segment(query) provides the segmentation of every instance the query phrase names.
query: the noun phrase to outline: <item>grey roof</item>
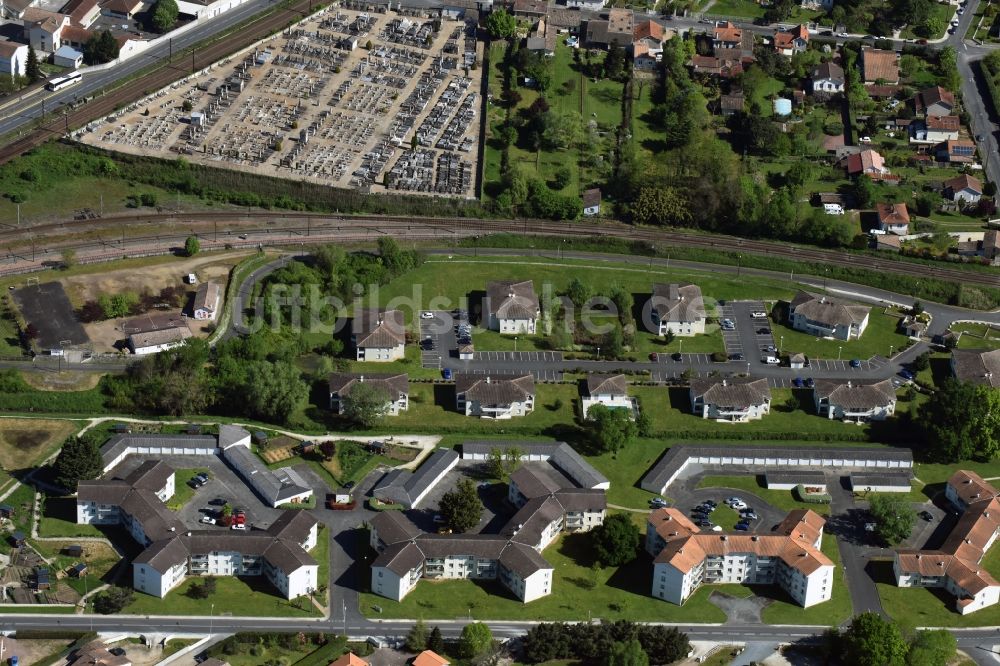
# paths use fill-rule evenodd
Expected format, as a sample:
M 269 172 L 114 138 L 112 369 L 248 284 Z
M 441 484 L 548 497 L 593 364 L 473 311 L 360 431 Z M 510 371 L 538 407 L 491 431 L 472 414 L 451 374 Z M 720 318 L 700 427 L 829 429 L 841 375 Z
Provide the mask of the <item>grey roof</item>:
M 554 497 L 546 496 L 532 499 L 525 503 L 507 523 L 500 532 L 512 540 L 535 548 L 540 545 L 543 532 L 550 524 L 560 519 L 565 513 L 563 507 Z
M 105 466 L 129 449 L 139 447 L 146 447 L 161 448 L 166 447 L 182 449 L 207 448 L 214 448 L 217 444 L 216 437 L 203 435 L 165 434 L 138 434 L 126 433 L 113 435 L 101 448 L 102 459 Z M 229 426 L 220 426 L 220 434 L 224 428 Z
M 352 324 L 352 330 L 355 340 L 355 345 L 359 348 L 390 348 L 405 344 L 405 323 L 403 314 L 398 310 L 362 309 L 356 312 Z
M 827 481 L 827 477 L 822 471 L 810 470 L 800 470 L 796 471 L 768 471 L 765 476 L 766 484 L 808 484 L 825 485 Z
M 267 529 L 270 534 L 277 538 L 291 539 L 297 543 L 301 543 L 305 541 L 311 532 L 313 527 L 319 523 L 307 511 L 295 510 L 284 510 L 271 524 Z
M 425 493 L 439 478 L 446 470 L 455 464 L 460 456 L 452 449 L 437 449 L 425 460 L 415 472 L 411 473 L 404 470 L 393 470 L 386 474 L 372 489 L 372 495 L 378 498 L 388 499 L 411 508 L 415 500 Z
M 404 373 L 398 374 L 352 373 L 333 373 L 329 379 L 329 388 L 330 394 L 342 397 L 349 395 L 352 388 L 360 383 L 372 385 L 385 390 L 392 402 L 401 394 L 408 395 L 409 389 L 408 374 Z
M 201 284 L 196 292 L 192 307 L 193 311 L 204 309 L 214 312 L 218 306 L 220 301 L 220 288 L 218 284 L 212 281 L 208 281 Z
M 826 398 L 831 404 L 851 409 L 870 409 L 878 407 L 885 407 L 895 403 L 897 399 L 895 390 L 890 380 L 867 383 L 851 381 L 817 379 L 814 385 L 814 394 L 821 399 Z
M 190 329 L 185 325 L 132 334 L 128 336 L 128 344 L 134 350 L 138 348 L 150 347 L 162 345 L 182 342 L 192 336 Z
M 176 537 L 156 541 L 137 556 L 132 564 L 145 564 L 157 571 L 163 573 L 172 567 L 186 562 L 190 554 L 182 540 Z
M 423 564 L 425 557 L 421 549 L 411 542 L 402 542 L 389 546 L 373 560 L 371 566 L 377 568 L 386 568 L 400 576 L 404 575 L 415 568 Z
M 506 280 L 504 281 L 492 281 L 487 284 L 486 289 L 490 314 L 500 319 L 511 319 L 515 320 L 534 319 L 538 316 L 539 308 L 539 301 L 533 287 L 532 281 L 518 281 Z
M 510 474 L 510 482 L 515 484 L 522 495 L 529 499 L 550 495 L 563 487 L 559 482 L 536 467 L 522 465 Z
M 540 570 L 552 570 L 553 568 L 540 554 L 531 547 L 515 542 L 511 542 L 504 547 L 499 556 L 500 565 L 511 571 L 523 579 Z
M 167 464 L 159 460 L 148 460 L 143 462 L 134 470 L 124 478 L 125 483 L 132 487 L 150 490 L 155 492 L 161 490 L 166 484 L 170 477 L 174 475 L 174 470 Z
M 970 349 L 952 349 L 952 364 L 955 376 L 960 381 L 983 385 L 988 385 L 996 388 L 1000 387 L 1000 350 Z
M 845 81 L 845 76 L 843 68 L 839 65 L 829 60 L 815 68 L 812 73 L 812 80 L 828 79 L 843 84 Z
M 92 502 L 99 504 L 110 504 L 119 505 L 131 490 L 130 486 L 122 480 L 79 480 L 77 488 L 77 501 Z
M 550 443 L 523 441 L 485 440 L 483 441 L 469 441 L 462 444 L 463 456 L 486 456 L 494 448 L 506 449 L 514 446 L 522 451 L 522 460 L 533 458 L 541 458 L 547 460 L 561 471 L 571 480 L 579 486 L 585 488 L 592 488 L 609 483 L 608 479 L 587 462 L 571 446 L 564 442 Z
M 426 558 L 441 558 L 456 555 L 463 555 L 496 559 L 508 541 L 505 536 L 486 534 L 464 534 L 454 535 L 426 533 L 417 539 L 416 543 Z
M 515 402 L 523 402 L 535 395 L 534 376 L 530 374 L 513 377 L 492 377 L 488 375 L 455 374 L 455 386 L 456 394 L 464 395 L 466 400 L 488 405 L 509 405 Z
M 286 574 L 297 570 L 303 566 L 317 565 L 317 561 L 297 544 L 287 542 L 280 539 L 274 539 L 262 553 L 271 565 L 281 570 Z
M 671 322 L 694 321 L 706 318 L 704 302 L 700 287 L 693 284 L 684 284 L 672 283 L 670 284 L 654 284 L 652 288 L 651 304 L 661 320 Z
M 278 504 L 297 495 L 312 490 L 298 473 L 289 468 L 281 468 L 271 471 L 262 460 L 247 447 L 243 446 L 232 446 L 224 451 L 224 458 L 251 484 L 261 497 L 272 504 Z
M 559 490 L 554 496 L 566 512 L 593 512 L 606 510 L 607 505 L 607 496 L 603 490 L 586 488 L 572 488 Z
M 133 488 L 120 504 L 121 510 L 127 513 L 140 523 L 145 534 L 152 541 L 156 541 L 184 531 L 184 525 L 159 499 L 152 491 Z
M 606 395 L 623 396 L 627 395 L 627 381 L 624 375 L 620 374 L 596 374 L 592 373 L 587 375 L 586 382 L 587 396 L 602 395 Z
M 640 487 L 651 492 L 660 493 L 675 474 L 686 465 L 689 458 L 697 456 L 707 456 L 727 458 L 738 457 L 761 459 L 825 459 L 867 461 L 874 463 L 895 464 L 911 468 L 913 464 L 912 452 L 908 449 L 883 447 L 874 449 L 840 447 L 836 448 L 764 447 L 748 446 L 738 450 L 729 445 L 695 445 L 685 444 L 672 446 L 650 469 L 640 481 Z M 767 468 L 769 464 L 765 463 L 758 466 Z
M 873 486 L 891 486 L 910 489 L 911 485 L 911 475 L 907 473 L 898 473 L 884 472 L 876 473 L 854 472 L 849 475 L 850 484 L 852 489 L 855 488 Z
M 372 518 L 371 525 L 383 543 L 390 544 L 412 540 L 423 533 L 416 525 L 399 511 L 383 511 Z
M 237 443 L 250 437 L 248 431 L 241 427 L 232 425 L 223 424 L 219 426 L 218 445 L 220 449 L 224 450 Z
M 868 306 L 857 305 L 828 296 L 799 291 L 790 304 L 790 312 L 802 315 L 812 321 L 830 325 L 842 325 L 859 324 L 867 317 L 870 310 Z
M 754 380 L 739 378 L 721 379 L 708 377 L 709 378 L 693 378 L 690 382 L 690 392 L 694 398 L 703 398 L 705 403 L 727 408 L 745 409 L 750 407 L 762 405 L 769 402 L 771 397 L 767 378 Z

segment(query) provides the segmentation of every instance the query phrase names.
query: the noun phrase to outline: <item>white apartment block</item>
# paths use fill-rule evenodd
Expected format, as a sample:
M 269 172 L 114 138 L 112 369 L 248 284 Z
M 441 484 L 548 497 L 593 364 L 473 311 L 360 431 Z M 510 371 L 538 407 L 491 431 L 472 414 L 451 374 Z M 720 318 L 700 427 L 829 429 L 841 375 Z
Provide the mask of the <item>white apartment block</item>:
M 689 396 L 693 413 L 702 418 L 736 423 L 757 420 L 770 412 L 771 396 L 767 379 L 754 380 L 738 378 L 722 379 L 707 377 L 690 380 Z
M 869 323 L 869 307 L 848 303 L 827 296 L 811 294 L 801 290 L 792 300 L 789 307 L 789 321 L 794 329 L 813 335 L 832 338 L 846 341 L 860 338 Z
M 505 334 L 535 334 L 536 324 L 540 314 L 539 300 L 534 290 L 532 281 L 497 281 L 486 284 L 487 302 L 483 309 L 487 328 Z
M 405 358 L 405 323 L 403 315 L 399 310 L 384 310 L 368 309 L 356 312 L 352 324 L 352 342 L 355 347 L 357 361 L 370 362 L 389 362 Z
M 456 374 L 455 378 L 456 408 L 462 414 L 486 419 L 503 420 L 524 416 L 532 412 L 534 408 L 535 391 L 533 374 L 497 378 L 487 375 Z
M 658 335 L 664 336 L 669 332 L 676 336 L 687 337 L 705 333 L 706 311 L 701 290 L 696 284 L 653 284 L 649 308 L 651 322 Z
M 612 375 L 588 374 L 581 396 L 581 409 L 583 417 L 587 419 L 590 408 L 595 405 L 601 405 L 610 409 L 629 409 L 630 416 L 634 419 L 638 411 L 638 402 L 627 394 L 627 381 L 623 375 Z
M 858 423 L 884 420 L 893 415 L 897 401 L 895 389 L 890 380 L 867 383 L 853 381 L 827 380 L 815 380 L 813 391 L 814 403 L 818 415 L 831 419 L 851 421 Z

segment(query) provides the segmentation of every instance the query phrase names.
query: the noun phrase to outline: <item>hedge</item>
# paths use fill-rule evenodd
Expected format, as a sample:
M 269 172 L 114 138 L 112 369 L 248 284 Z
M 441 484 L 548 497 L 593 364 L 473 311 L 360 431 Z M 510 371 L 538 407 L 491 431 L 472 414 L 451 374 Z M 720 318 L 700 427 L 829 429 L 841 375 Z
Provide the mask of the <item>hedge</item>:
M 831 496 L 828 494 L 814 494 L 806 493 L 803 485 L 800 484 L 795 487 L 796 498 L 803 503 L 820 504 L 830 504 L 832 500 Z

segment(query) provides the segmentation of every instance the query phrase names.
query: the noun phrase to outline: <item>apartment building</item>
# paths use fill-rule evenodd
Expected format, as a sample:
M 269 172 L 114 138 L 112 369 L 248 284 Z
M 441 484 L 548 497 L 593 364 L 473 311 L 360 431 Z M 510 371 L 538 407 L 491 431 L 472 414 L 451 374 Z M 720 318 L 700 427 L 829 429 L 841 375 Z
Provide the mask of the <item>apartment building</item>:
M 355 347 L 357 361 L 376 362 L 389 362 L 401 359 L 405 356 L 405 324 L 402 312 L 395 310 L 364 309 L 357 312 L 352 322 L 352 343 Z
M 897 399 L 895 390 L 890 380 L 875 382 L 866 382 L 817 379 L 814 384 L 813 391 L 814 404 L 818 415 L 831 419 L 853 421 L 858 423 L 884 420 L 894 414 Z
M 693 378 L 690 383 L 689 391 L 692 413 L 705 419 L 733 422 L 746 422 L 759 419 L 770 412 L 771 396 L 767 379 L 731 378 L 727 379 L 707 378 Z
M 456 410 L 464 415 L 489 419 L 504 420 L 527 415 L 533 411 L 535 395 L 534 376 L 530 374 L 499 378 L 486 375 L 459 374 L 455 376 Z
M 825 520 L 814 512 L 802 509 L 792 511 L 770 534 L 731 534 L 711 532 L 704 533 L 679 510 L 664 507 L 651 513 L 647 522 L 646 550 L 655 559 L 651 595 L 681 606 L 700 586 L 708 584 L 777 584 L 804 608 L 829 600 L 832 594 L 834 564 L 820 549 Z
M 819 295 L 801 291 L 790 302 L 788 317 L 793 329 L 822 337 L 828 337 L 847 341 L 860 338 L 868 326 L 870 307 L 850 303 L 824 295 Z
M 534 290 L 533 281 L 493 281 L 488 283 L 486 287 L 487 304 L 483 309 L 487 320 L 486 327 L 502 334 L 535 334 L 536 324 L 540 314 L 539 300 Z
M 348 397 L 353 389 L 362 384 L 366 384 L 384 392 L 387 400 L 382 411 L 384 415 L 395 416 L 408 409 L 408 401 L 409 383 L 407 374 L 357 374 L 335 373 L 330 375 L 329 384 L 330 405 L 331 410 L 339 414 L 344 414 Z
M 611 409 L 624 409 L 629 410 L 629 414 L 634 418 L 638 409 L 638 404 L 635 398 L 630 397 L 627 392 L 628 383 L 624 375 L 618 374 L 600 374 L 590 373 L 587 377 L 582 387 L 581 396 L 581 409 L 583 417 L 586 418 L 591 407 L 598 404 Z
M 691 336 L 705 333 L 706 313 L 701 290 L 697 285 L 671 283 L 673 284 L 653 284 L 649 308 L 651 323 L 658 335 L 665 336 L 668 331 L 677 336 Z

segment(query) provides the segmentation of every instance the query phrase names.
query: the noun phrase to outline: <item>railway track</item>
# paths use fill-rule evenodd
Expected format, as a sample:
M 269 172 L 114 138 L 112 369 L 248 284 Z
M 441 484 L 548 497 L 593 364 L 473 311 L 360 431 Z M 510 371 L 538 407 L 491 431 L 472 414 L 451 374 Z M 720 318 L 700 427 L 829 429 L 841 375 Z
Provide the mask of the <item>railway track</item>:
M 659 248 L 678 247 L 708 249 L 858 268 L 917 277 L 933 278 L 986 287 L 1000 287 L 1000 274 L 910 263 L 838 251 L 726 236 L 710 236 L 674 231 L 640 228 L 613 222 L 587 224 L 533 220 L 483 220 L 471 218 L 408 218 L 399 216 L 317 215 L 298 213 L 210 211 L 186 214 L 164 212 L 149 214 L 127 214 L 76 222 L 54 223 L 23 229 L 0 230 L 0 248 L 6 247 L 8 257 L 26 254 L 26 243 L 32 243 L 33 262 L 36 248 L 43 248 L 46 254 L 72 248 L 79 257 L 86 252 L 119 259 L 127 248 L 160 248 L 158 254 L 183 243 L 185 235 L 196 234 L 210 246 L 227 245 L 236 247 L 305 245 L 325 241 L 352 242 L 370 241 L 382 235 L 408 240 L 455 242 L 461 237 L 506 233 L 518 233 L 567 238 L 602 237 L 644 242 Z
M 77 108 L 69 110 L 64 116 L 54 118 L 12 142 L 0 147 L 0 165 L 5 163 L 31 149 L 53 138 L 65 134 L 68 127 L 76 128 L 107 115 L 153 91 L 160 89 L 206 66 L 246 47 L 285 27 L 289 22 L 301 19 L 312 7 L 311 0 L 300 0 L 286 8 L 274 12 L 254 21 L 223 39 L 218 39 L 196 50 L 189 63 L 187 58 L 176 60 L 128 82 L 119 88 L 101 97 L 97 97 Z

